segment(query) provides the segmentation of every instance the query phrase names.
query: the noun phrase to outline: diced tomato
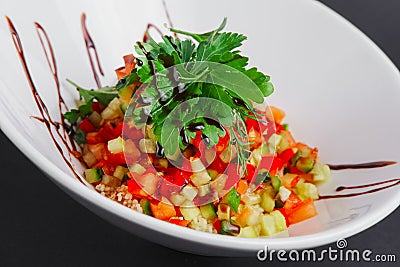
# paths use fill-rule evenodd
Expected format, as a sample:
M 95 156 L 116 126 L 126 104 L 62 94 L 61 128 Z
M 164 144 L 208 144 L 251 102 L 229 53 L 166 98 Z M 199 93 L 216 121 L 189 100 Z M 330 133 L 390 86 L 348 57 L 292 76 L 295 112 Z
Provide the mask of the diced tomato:
M 277 171 L 281 170 L 283 167 L 283 162 L 280 158 L 273 156 L 266 156 L 261 159 L 261 160 L 258 167 L 261 169 L 265 168 L 269 170 L 270 174 L 273 176 L 275 175 Z
M 113 153 L 108 153 L 107 158 L 107 162 L 112 166 L 125 165 L 126 163 L 126 161 L 125 156 L 123 152 L 119 152 L 121 153 L 111 154 Z
M 291 188 L 292 188 L 296 187 L 301 178 L 300 176 L 296 176 L 291 182 L 290 184 Z
M 309 198 L 309 199 L 304 200 L 303 202 L 298 205 L 288 213 L 288 220 L 290 224 L 294 224 L 305 220 L 315 216 L 317 215 L 317 213 L 313 200 Z
M 123 126 L 123 122 L 121 122 L 117 124 L 113 131 L 114 136 L 118 137 L 121 136 L 122 136 Z
M 107 141 L 114 139 L 118 137 L 118 135 L 115 135 L 114 129 L 111 124 L 112 123 L 107 122 L 107 123 L 103 125 L 104 126 L 99 129 L 98 133 L 100 137 Z
M 144 192 L 139 184 L 133 179 L 133 175 L 129 172 L 128 171 L 128 175 L 131 179 L 132 180 L 127 180 L 128 192 L 132 194 L 134 196 L 140 198 L 149 198 L 148 194 Z
M 88 118 L 84 118 L 86 119 L 83 119 L 81 123 L 80 122 L 79 127 L 83 132 L 87 133 L 94 132 L 96 131 L 96 127 L 92 124 Z
M 293 191 L 289 196 L 289 197 L 286 201 L 283 208 L 284 208 L 287 214 L 289 214 L 293 208 L 297 207 L 302 201 L 301 200 Z
M 87 147 L 90 152 L 94 154 L 95 158 L 99 161 L 105 159 L 106 155 L 107 155 L 107 147 L 105 143 L 99 143 L 95 144 L 88 144 Z
M 96 113 L 101 113 L 103 108 L 101 106 L 99 102 L 93 102 L 92 105 L 92 110 L 98 112 Z
M 129 126 L 124 124 L 123 127 L 123 135 L 124 139 L 137 140 L 139 140 L 143 138 L 144 136 L 142 130 L 140 130 L 135 127 L 129 127 Z
M 279 158 L 283 160 L 284 163 L 288 163 L 289 161 L 295 154 L 292 148 L 289 148 L 285 150 L 279 154 Z
M 213 225 L 214 227 L 218 233 L 220 232 L 222 228 L 221 227 L 221 221 L 217 220 L 213 223 Z
M 220 137 L 219 140 L 218 144 L 216 146 L 217 152 L 222 152 L 226 147 L 230 139 L 230 137 L 227 131 L 226 132 L 226 133 L 224 137 Z
M 191 221 L 179 219 L 174 218 L 170 218 L 169 221 L 170 223 L 175 224 L 177 225 L 186 227 L 190 222 Z
M 246 167 L 247 171 L 246 180 L 250 183 L 254 182 L 256 178 L 255 175 L 256 168 L 255 166 L 251 164 L 247 164 Z
M 92 133 L 87 133 L 86 136 L 86 140 L 88 144 L 96 144 L 105 142 L 107 140 L 105 140 L 100 136 L 98 132 L 90 132 Z
M 281 124 L 276 123 L 275 130 L 276 134 L 280 134 L 281 132 L 282 130 L 283 132 L 284 128 Z
M 166 203 L 153 200 L 150 202 L 150 206 L 153 216 L 161 220 L 167 220 L 171 218 L 176 216 L 176 214 L 174 206 Z

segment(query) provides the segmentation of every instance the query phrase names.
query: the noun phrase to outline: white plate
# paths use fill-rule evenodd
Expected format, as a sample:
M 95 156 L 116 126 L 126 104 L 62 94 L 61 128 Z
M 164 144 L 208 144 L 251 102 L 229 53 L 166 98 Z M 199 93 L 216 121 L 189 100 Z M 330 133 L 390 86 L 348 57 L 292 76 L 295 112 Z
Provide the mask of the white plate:
M 169 0 L 168 5 L 175 27 L 195 31 L 206 31 L 218 25 L 224 16 L 228 17 L 228 30 L 243 32 L 249 37 L 242 51 L 251 58 L 251 63 L 272 76 L 277 92 L 268 100 L 287 111 L 287 121 L 296 138 L 319 148 L 322 161 L 332 163 L 349 163 L 378 160 L 400 161 L 400 144 L 396 137 L 400 136 L 399 114 L 400 110 L 400 77 L 397 69 L 377 46 L 363 34 L 340 16 L 316 1 L 298 0 L 262 1 L 250 0 L 245 2 L 217 1 L 186 2 Z M 103 197 L 91 189 L 80 184 L 71 174 L 54 147 L 44 126 L 29 116 L 38 114 L 9 33 L 5 18 L 0 23 L 0 37 L 2 44 L 0 51 L 0 100 L 1 128 L 14 143 L 21 150 L 57 184 L 78 201 L 107 220 L 137 235 L 175 249 L 205 255 L 252 255 L 266 245 L 275 249 L 307 248 L 326 244 L 355 234 L 375 224 L 400 205 L 400 188 L 396 187 L 378 193 L 352 198 L 317 201 L 318 217 L 290 227 L 290 237 L 246 239 L 204 233 L 166 223 L 132 211 Z M 70 105 L 77 96 L 74 90 L 64 82 L 67 77 L 87 87 L 95 85 L 89 66 L 80 27 L 80 14 L 86 11 L 88 27 L 97 47 L 106 76 L 102 78 L 103 84 L 114 83 L 114 69 L 122 63 L 121 56 L 132 51 L 133 41 L 140 39 L 148 21 L 161 26 L 167 21 L 161 1 L 89 1 L 48 1 L 24 1 L 24 8 L 16 1 L 2 1 L 1 14 L 10 16 L 20 34 L 27 59 L 37 87 L 53 115 L 57 114 L 55 87 L 33 26 L 33 21 L 38 21 L 46 28 L 55 50 L 64 96 Z M 337 185 L 356 185 L 398 177 L 400 165 L 380 169 L 334 172 L 330 182 L 320 187 L 321 194 L 334 194 Z

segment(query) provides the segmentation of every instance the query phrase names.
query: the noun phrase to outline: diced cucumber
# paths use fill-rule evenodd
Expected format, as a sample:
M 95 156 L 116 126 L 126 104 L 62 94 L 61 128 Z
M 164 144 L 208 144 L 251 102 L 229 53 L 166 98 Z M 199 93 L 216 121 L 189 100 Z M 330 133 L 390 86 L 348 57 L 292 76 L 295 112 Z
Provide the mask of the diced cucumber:
M 113 174 L 113 176 L 117 178 L 122 180 L 127 172 L 128 172 L 128 169 L 122 166 L 117 166 Z
M 242 195 L 241 200 L 247 205 L 255 205 L 260 203 L 261 202 L 261 198 L 260 195 L 256 194 L 244 194 L 246 195 Z
M 186 197 L 183 196 L 179 194 L 172 194 L 170 198 L 171 202 L 176 206 L 180 206 L 181 205 L 187 200 Z
M 241 228 L 240 232 L 238 236 L 240 237 L 249 238 L 255 238 L 259 236 L 254 227 L 252 226 L 246 226 L 248 227 Z
M 274 217 L 271 215 L 267 214 L 261 216 L 261 233 L 266 236 L 270 236 L 276 233 L 277 231 Z
M 204 185 L 210 182 L 211 180 L 211 178 L 207 171 L 204 168 L 202 171 L 194 172 L 192 176 L 191 175 L 191 180 L 194 185 L 199 187 L 200 186 Z
M 282 139 L 282 136 L 279 135 L 274 133 L 275 134 L 272 134 L 270 138 L 269 137 L 267 144 L 268 142 L 268 148 L 271 154 L 278 150 L 278 146 Z
M 318 191 L 317 187 L 314 184 L 310 183 L 300 183 L 302 184 L 298 184 L 296 188 L 299 196 L 302 200 L 309 198 L 315 200 L 319 198 Z
M 203 197 L 211 193 L 211 186 L 210 184 L 206 184 L 206 185 L 199 186 L 198 189 L 198 193 L 200 197 Z
M 190 206 L 188 202 L 188 206 L 186 206 L 180 207 L 180 210 L 185 220 L 187 220 L 191 221 L 195 218 L 201 214 L 200 211 L 200 209 L 193 204 L 191 203 L 190 202 Z
M 309 173 L 313 168 L 315 163 L 315 160 L 312 158 L 307 158 L 301 157 L 296 163 L 296 168 L 301 171 L 305 173 Z
M 330 169 L 328 165 L 317 162 L 314 166 L 314 167 L 310 173 L 312 173 L 314 176 L 314 182 L 324 182 L 330 179 Z
M 123 152 L 124 146 L 124 140 L 120 137 L 118 137 L 114 139 L 108 141 L 107 147 L 109 151 L 113 154 L 119 153 Z
M 195 159 L 191 159 L 190 161 L 192 169 L 192 170 L 194 173 L 199 172 L 201 172 L 205 170 L 205 167 L 202 162 L 200 158 L 193 158 Z
M 281 138 L 281 139 L 278 145 L 278 148 L 277 152 L 279 153 L 284 151 L 290 147 L 290 145 L 287 139 L 284 135 L 280 134 Z
M 144 214 L 148 215 L 153 216 L 150 205 L 150 201 L 146 199 L 141 199 L 140 201 L 140 205 L 142 208 Z
M 90 169 L 86 169 L 85 172 L 85 180 L 89 183 L 93 183 L 100 182 L 103 174 L 103 172 L 101 168 L 94 168 Z
M 200 205 L 200 210 L 201 214 L 205 219 L 209 220 L 213 219 L 217 217 L 217 215 L 215 211 L 214 205 L 211 203 L 209 203 L 209 204 L 201 206 Z
M 102 177 L 101 182 L 102 183 L 105 185 L 112 187 L 116 187 L 120 186 L 122 181 L 119 179 L 113 176 L 104 174 Z
M 278 192 L 281 185 L 281 182 L 278 176 L 274 176 L 272 177 L 271 178 L 271 183 L 276 193 L 277 192 Z
M 270 193 L 264 190 L 262 194 L 261 195 L 261 202 L 260 206 L 267 212 L 271 212 L 275 207 L 275 202 L 273 198 L 270 194 Z
M 181 191 L 181 194 L 186 197 L 189 201 L 193 201 L 193 199 L 197 196 L 198 192 L 198 190 L 190 185 L 186 185 Z
M 286 230 L 287 228 L 286 220 L 282 213 L 279 211 L 274 211 L 269 214 L 274 218 L 274 219 L 276 230 L 276 232 L 281 232 Z
M 140 175 L 144 174 L 146 171 L 146 169 L 141 165 L 137 163 L 134 163 L 130 168 L 129 170 L 134 173 L 136 173 Z
M 295 166 L 298 160 L 299 160 L 301 156 L 301 152 L 299 149 L 292 158 L 291 158 L 289 163 L 291 164 L 289 165 Z
M 102 112 L 101 115 L 103 119 L 111 120 L 119 117 L 123 117 L 123 114 L 120 108 L 120 102 L 118 98 L 114 98 L 109 104 Z
M 155 142 L 151 139 L 148 139 L 144 138 L 139 141 L 139 147 L 142 152 L 147 153 L 156 153 L 156 146 Z

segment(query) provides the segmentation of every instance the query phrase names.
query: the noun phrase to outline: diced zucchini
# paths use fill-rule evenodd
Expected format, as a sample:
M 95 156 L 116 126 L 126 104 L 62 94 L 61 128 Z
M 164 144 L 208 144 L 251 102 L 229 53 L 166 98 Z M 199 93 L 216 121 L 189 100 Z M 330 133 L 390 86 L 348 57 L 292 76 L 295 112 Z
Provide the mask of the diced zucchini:
M 261 195 L 261 201 L 260 206 L 267 212 L 271 212 L 275 207 L 275 203 L 274 199 L 270 194 L 270 193 L 264 190 L 262 194 Z
M 101 168 L 94 168 L 90 169 L 86 169 L 85 172 L 85 180 L 89 183 L 93 183 L 100 182 L 103 174 L 103 172 Z
M 280 186 L 281 188 L 281 182 L 278 176 L 275 176 L 271 177 L 271 183 L 276 193 L 277 191 L 278 193 Z
M 270 236 L 276 233 L 277 231 L 274 217 L 271 215 L 267 214 L 261 216 L 261 233 L 266 236 Z
M 113 176 L 121 180 L 123 179 L 125 175 L 128 171 L 128 169 L 122 166 L 117 166 L 113 174 Z
M 114 139 L 108 141 L 107 147 L 109 151 L 113 154 L 119 153 L 123 152 L 124 146 L 124 140 L 120 137 L 118 137 Z
M 142 208 L 144 214 L 148 215 L 153 216 L 150 205 L 150 201 L 146 199 L 141 199 L 140 201 L 140 205 Z
M 181 210 L 182 215 L 186 221 L 187 220 L 191 221 L 195 218 L 198 217 L 201 213 L 200 214 L 200 209 L 197 207 L 192 203 L 188 203 L 188 206 L 186 206 L 180 207 L 180 212 Z M 184 205 L 186 203 L 185 201 Z
M 305 173 L 311 172 L 310 171 L 313 169 L 315 162 L 316 161 L 312 158 L 306 157 L 308 158 L 301 157 L 296 163 L 296 168 L 301 171 Z
M 143 166 L 138 163 L 135 163 L 130 167 L 130 171 L 134 173 L 136 173 L 140 175 L 144 174 L 146 171 L 146 170 Z
M 250 225 L 255 225 L 259 223 L 259 219 L 261 214 L 262 214 L 263 210 L 262 208 L 255 206 L 244 206 L 243 210 L 241 212 L 237 217 L 236 222 L 242 227 Z
M 211 203 L 209 203 L 209 204 L 201 206 L 200 205 L 200 210 L 201 214 L 205 219 L 210 220 L 211 220 L 217 217 L 217 215 L 215 211 L 214 205 Z
M 314 182 L 324 182 L 330 179 L 330 169 L 328 165 L 317 162 L 314 166 L 314 167 L 310 173 L 312 173 L 314 176 Z
M 222 203 L 221 202 L 218 206 L 218 212 L 217 210 L 218 219 L 221 220 L 228 220 L 229 222 L 231 215 L 231 207 L 229 205 Z
M 148 139 L 144 138 L 139 141 L 139 148 L 142 152 L 147 153 L 156 153 L 156 146 L 155 142 L 151 139 Z
M 229 177 L 225 174 L 219 174 L 211 184 L 212 189 L 217 192 L 221 194 L 223 193 L 226 182 L 228 178 Z
M 133 86 L 128 86 L 123 88 L 118 91 L 118 95 L 122 102 L 123 101 L 125 103 L 129 103 L 132 97 L 134 90 Z
M 309 198 L 315 200 L 319 198 L 318 191 L 317 187 L 314 184 L 310 183 L 300 183 L 302 184 L 298 184 L 296 188 L 299 196 L 302 200 Z
M 190 185 L 186 185 L 181 191 L 181 193 L 187 200 L 192 201 L 197 196 L 198 192 L 198 190 Z
M 282 213 L 279 211 L 274 211 L 269 214 L 274 218 L 274 219 L 276 230 L 276 232 L 281 232 L 286 230 L 287 228 L 286 220 Z
M 257 238 L 259 236 L 254 227 L 252 226 L 249 226 L 241 228 L 240 232 L 238 236 L 240 237 L 249 238 Z
M 112 187 L 116 187 L 120 186 L 122 181 L 119 179 L 113 176 L 104 174 L 102 177 L 101 183 L 108 186 Z
M 238 211 L 238 207 L 241 199 L 240 196 L 234 187 L 232 187 L 230 191 L 222 198 L 221 203 L 225 203 L 229 204 L 233 211 L 237 212 Z

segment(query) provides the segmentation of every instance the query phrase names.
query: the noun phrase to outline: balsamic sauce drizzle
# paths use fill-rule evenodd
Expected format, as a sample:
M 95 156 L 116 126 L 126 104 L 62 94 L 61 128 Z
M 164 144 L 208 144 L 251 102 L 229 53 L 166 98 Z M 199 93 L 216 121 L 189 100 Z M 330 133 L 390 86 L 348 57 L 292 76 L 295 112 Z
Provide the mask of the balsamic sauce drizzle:
M 12 40 L 17 51 L 19 57 L 32 94 L 35 102 L 40 114 L 40 121 L 45 125 L 50 136 L 56 148 L 59 152 L 64 161 L 73 173 L 76 178 L 83 184 L 85 184 L 81 179 L 81 177 L 77 174 L 70 161 L 65 157 L 64 152 L 61 146 L 56 139 L 52 129 L 52 125 L 57 125 L 52 119 L 45 104 L 42 99 L 38 92 L 34 83 L 27 64 L 20 38 L 10 18 L 6 16 L 6 18 L 12 38 Z
M 361 192 L 355 193 L 332 195 L 319 196 L 319 200 L 329 199 L 344 198 L 354 197 L 373 193 L 377 192 L 394 187 L 398 185 L 400 185 L 400 178 L 396 178 L 398 179 L 393 179 L 387 180 L 380 182 L 355 186 L 339 186 L 336 190 L 336 191 L 340 191 L 354 189 L 365 188 L 392 183 L 392 184 L 377 188 Z
M 376 168 L 385 167 L 391 165 L 397 164 L 397 162 L 391 161 L 375 161 L 377 162 L 373 162 L 354 164 L 344 164 L 336 165 L 328 164 L 331 170 L 335 170 L 354 169 L 363 169 Z
M 99 77 L 99 76 L 95 67 L 94 62 L 92 55 L 90 51 L 93 50 L 99 73 L 104 77 L 104 73 L 100 63 L 98 54 L 94 43 L 92 38 L 89 33 L 86 24 L 86 14 L 82 12 L 81 19 L 81 25 L 84 39 L 88 56 L 89 58 L 90 64 L 97 87 L 99 88 L 101 87 L 101 83 Z

